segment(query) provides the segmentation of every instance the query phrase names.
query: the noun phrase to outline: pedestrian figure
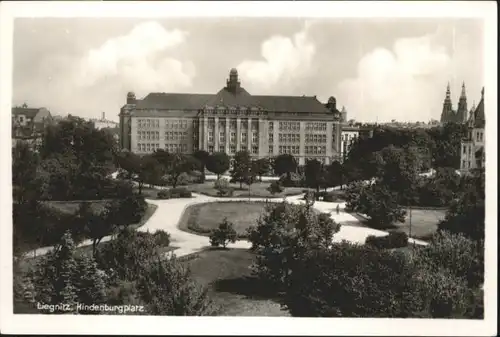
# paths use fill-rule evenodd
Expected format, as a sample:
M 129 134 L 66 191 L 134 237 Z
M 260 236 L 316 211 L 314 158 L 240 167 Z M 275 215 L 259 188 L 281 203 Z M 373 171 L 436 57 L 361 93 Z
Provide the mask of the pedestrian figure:
M 336 209 L 336 213 L 339 214 L 339 204 L 337 204 Z

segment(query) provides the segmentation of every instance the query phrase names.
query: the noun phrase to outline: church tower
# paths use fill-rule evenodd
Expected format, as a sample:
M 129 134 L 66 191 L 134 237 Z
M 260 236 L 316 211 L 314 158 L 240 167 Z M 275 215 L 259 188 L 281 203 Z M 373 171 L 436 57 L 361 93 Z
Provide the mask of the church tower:
M 459 100 L 457 112 L 456 117 L 456 122 L 459 123 L 466 123 L 467 121 L 468 114 L 467 103 L 466 91 L 465 87 L 465 83 L 462 84 L 462 89 L 461 94 Z
M 454 117 L 454 114 L 452 108 L 450 85 L 448 82 L 445 99 L 443 103 L 443 107 L 440 121 L 441 123 L 445 123 L 453 121 Z

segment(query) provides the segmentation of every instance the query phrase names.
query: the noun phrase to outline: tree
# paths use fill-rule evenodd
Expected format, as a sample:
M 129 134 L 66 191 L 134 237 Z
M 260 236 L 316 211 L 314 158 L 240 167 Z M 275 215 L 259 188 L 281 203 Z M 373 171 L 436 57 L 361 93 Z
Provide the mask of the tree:
M 12 148 L 12 173 L 13 195 L 14 200 L 18 203 L 24 203 L 30 200 L 38 199 L 40 185 L 37 179 L 37 167 L 39 163 L 39 159 L 35 152 L 32 151 L 27 144 L 20 142 L 17 146 Z
M 191 272 L 174 258 L 170 259 L 162 260 L 158 257 L 153 257 L 154 261 L 151 262 L 140 275 L 137 284 L 138 291 L 140 298 L 146 305 L 148 313 L 156 315 L 183 316 L 196 316 L 213 315 L 215 308 L 209 297 L 207 289 L 195 283 L 191 277 Z
M 429 130 L 428 132 L 432 140 L 432 157 L 433 167 L 452 167 L 456 169 L 460 169 L 460 152 L 462 139 L 466 136 L 467 130 L 467 125 L 456 123 L 446 123 L 445 125 L 436 127 Z
M 217 175 L 217 179 L 229 169 L 230 163 L 229 158 L 226 153 L 220 152 L 215 152 L 209 156 L 206 165 L 207 169 L 211 172 Z
M 362 214 L 368 215 L 370 223 L 375 227 L 380 228 L 385 228 L 396 222 L 403 222 L 405 219 L 406 211 L 397 203 L 398 197 L 397 193 L 392 191 L 387 186 L 377 183 L 368 186 L 356 185 L 350 187 L 347 193 L 347 203 L 346 208 Z
M 246 182 L 252 173 L 252 161 L 250 155 L 248 151 L 240 151 L 235 154 L 233 164 L 231 170 L 230 169 L 231 182 L 238 182 L 240 185 L 240 189 L 242 188 L 242 184 Z
M 317 193 L 321 189 L 319 188 L 325 186 L 325 171 L 322 163 L 317 160 L 313 159 L 314 160 L 307 160 L 305 167 L 305 179 L 307 187 L 316 189 Z
M 284 202 L 267 206 L 266 211 L 258 221 L 256 226 L 248 228 L 248 239 L 252 244 L 252 250 L 256 253 L 257 258 L 253 268 L 257 277 L 268 284 L 270 289 L 280 290 L 287 283 L 293 264 L 310 251 L 316 249 L 329 249 L 332 243 L 333 235 L 340 230 L 340 225 L 335 223 L 328 214 L 318 214 L 312 208 L 311 202 L 304 205 L 293 205 Z
M 345 182 L 344 168 L 343 168 L 342 164 L 338 161 L 334 161 L 328 166 L 327 173 L 327 182 L 328 180 L 330 186 L 335 187 L 333 186 L 338 186 L 342 189 Z
M 199 164 L 192 156 L 186 155 L 180 153 L 176 153 L 171 155 L 171 163 L 168 169 L 168 173 L 170 174 L 171 178 L 172 188 L 176 188 L 178 183 L 179 177 L 184 173 L 188 173 L 195 169 Z
M 452 232 L 450 233 L 462 234 L 474 240 L 484 240 L 485 226 L 485 182 L 484 169 L 473 176 L 464 178 L 461 187 L 463 191 L 451 205 L 447 212 L 445 219 L 438 224 L 439 230 Z
M 221 247 L 226 248 L 228 243 L 235 243 L 237 238 L 237 234 L 232 223 L 228 221 L 227 217 L 225 217 L 216 230 L 215 228 L 211 233 L 209 237 L 211 246 L 216 247 L 223 246 Z
M 261 158 L 254 161 L 254 171 L 257 176 L 258 176 L 260 181 L 262 181 L 262 176 L 268 172 L 270 167 L 270 163 L 269 158 Z
M 287 180 L 290 181 L 291 179 L 291 173 L 295 173 L 297 169 L 297 163 L 294 157 L 290 154 L 281 154 L 274 159 L 274 165 L 273 170 L 274 168 L 274 173 L 278 175 L 286 174 L 287 176 Z
M 62 303 L 68 305 L 71 311 L 75 311 L 77 302 L 85 304 L 99 304 L 104 302 L 106 298 L 106 279 L 105 275 L 102 271 L 98 270 L 93 259 L 80 256 L 75 253 L 75 247 L 70 233 L 66 233 L 62 238 L 60 242 L 54 249 L 41 259 L 30 276 L 34 285 L 35 293 L 34 299 L 38 302 L 57 305 Z M 63 306 L 56 306 L 54 312 L 68 313 Z
M 293 316 L 308 317 L 381 317 L 422 318 L 466 317 L 466 312 L 469 290 L 461 278 L 455 276 L 446 269 L 433 271 L 416 264 L 402 252 L 375 249 L 368 246 L 356 245 L 344 242 L 327 249 L 312 250 L 301 259 L 292 265 L 289 281 L 285 287 L 284 304 Z
M 83 228 L 85 235 L 92 240 L 92 253 L 94 257 L 96 253 L 98 245 L 105 236 L 112 234 L 115 228 L 114 224 L 110 218 L 109 214 L 114 211 L 109 209 L 114 205 L 110 203 L 102 213 L 98 214 L 91 208 L 91 203 L 87 202 L 80 203 L 80 205 L 77 217 L 78 217 L 78 221 Z
M 198 160 L 199 165 L 199 169 L 202 175 L 202 180 L 204 183 L 205 179 L 205 170 L 207 166 L 208 159 L 210 155 L 207 151 L 202 150 L 198 150 L 193 153 L 193 157 Z

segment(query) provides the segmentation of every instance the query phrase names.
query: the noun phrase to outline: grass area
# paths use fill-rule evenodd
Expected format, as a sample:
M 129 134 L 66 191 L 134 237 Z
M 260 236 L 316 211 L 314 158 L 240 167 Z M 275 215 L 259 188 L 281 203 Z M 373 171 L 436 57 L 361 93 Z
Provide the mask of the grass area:
M 47 206 L 63 213 L 70 214 L 74 214 L 78 211 L 82 201 L 46 201 L 42 203 Z M 91 209 L 97 213 L 99 213 L 103 211 L 107 204 L 110 200 L 89 200 Z
M 230 201 L 232 202 L 212 202 L 193 205 L 188 207 L 183 214 L 179 222 L 179 228 L 184 231 L 193 232 L 203 235 L 208 235 L 212 229 L 218 228 L 218 226 L 226 216 L 228 221 L 232 222 L 237 233 L 241 237 L 245 236 L 247 228 L 256 224 L 258 219 L 265 210 L 266 202 Z
M 438 230 L 437 224 L 444 219 L 446 213 L 446 209 L 412 209 L 411 226 L 411 237 L 418 239 L 427 240 Z M 407 215 L 404 223 L 397 223 L 384 228 L 377 228 L 388 232 L 395 231 L 406 232 L 409 236 L 410 232 L 410 224 L 409 209 L 407 209 Z M 351 214 L 359 219 L 361 223 L 350 223 L 349 225 L 367 226 L 368 224 L 367 219 L 356 214 Z
M 229 184 L 234 190 L 232 197 L 255 197 L 268 198 L 277 197 L 281 198 L 285 196 L 297 195 L 302 193 L 303 187 L 290 187 L 284 188 L 283 192 L 278 194 L 273 195 L 266 189 L 270 186 L 270 182 L 258 182 L 251 185 L 249 190 L 247 185 L 243 185 L 241 189 L 239 184 Z M 192 184 L 185 187 L 192 192 L 211 196 L 218 197 L 217 192 L 218 192 L 214 187 L 214 181 L 207 181 L 202 184 Z
M 189 259 L 185 259 L 183 263 L 187 264 L 191 270 L 193 278 L 198 282 L 208 287 L 209 293 L 215 304 L 219 309 L 218 315 L 225 316 L 291 316 L 286 310 L 281 309 L 280 305 L 277 299 L 263 292 L 266 287 L 259 286 L 258 282 L 252 277 L 250 268 L 255 256 L 248 250 L 236 249 L 227 250 L 219 249 L 210 249 L 201 252 Z
M 430 238 L 438 229 L 437 225 L 440 221 L 444 219 L 447 210 L 421 209 L 412 209 L 411 214 L 411 236 L 415 238 L 426 239 Z M 407 208 L 407 215 L 404 223 L 398 223 L 394 225 L 395 228 L 388 229 L 388 231 L 401 231 L 410 234 L 410 222 L 409 211 Z

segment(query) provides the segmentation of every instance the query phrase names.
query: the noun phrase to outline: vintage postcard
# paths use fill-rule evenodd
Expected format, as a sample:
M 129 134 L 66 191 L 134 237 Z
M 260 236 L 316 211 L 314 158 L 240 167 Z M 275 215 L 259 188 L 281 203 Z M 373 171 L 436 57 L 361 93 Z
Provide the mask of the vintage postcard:
M 1 73 L 2 143 L 1 332 L 15 334 L 64 334 L 291 335 L 497 335 L 497 210 L 496 206 L 497 28 L 496 2 L 430 2 L 15 2 L 1 3 Z

